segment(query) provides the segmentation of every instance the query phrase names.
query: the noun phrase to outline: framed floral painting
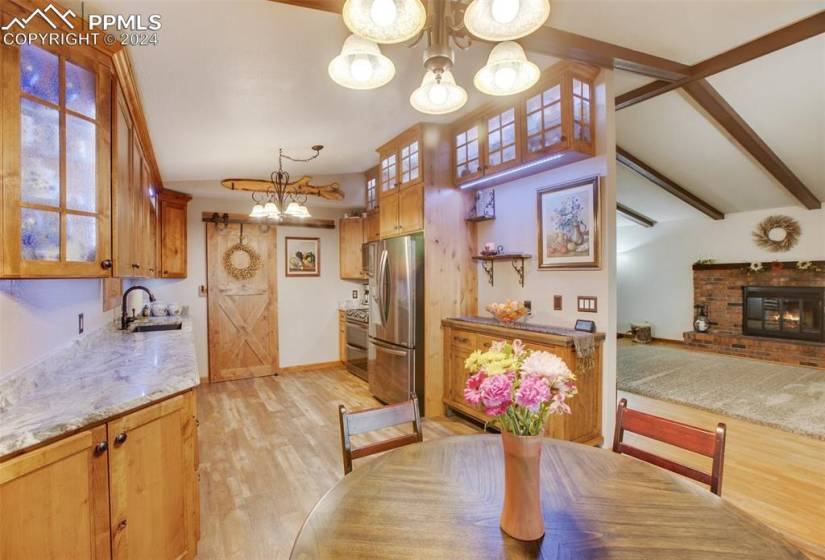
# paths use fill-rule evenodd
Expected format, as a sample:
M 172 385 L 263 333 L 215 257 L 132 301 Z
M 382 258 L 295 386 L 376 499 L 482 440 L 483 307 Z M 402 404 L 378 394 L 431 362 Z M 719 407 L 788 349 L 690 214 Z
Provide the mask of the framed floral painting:
M 285 256 L 286 260 L 285 275 L 288 277 L 320 276 L 320 238 L 298 237 L 285 237 Z
M 538 268 L 543 270 L 560 269 L 598 269 L 600 264 L 601 230 L 600 200 L 601 196 L 600 177 L 595 176 L 539 190 L 537 194 L 538 212 Z

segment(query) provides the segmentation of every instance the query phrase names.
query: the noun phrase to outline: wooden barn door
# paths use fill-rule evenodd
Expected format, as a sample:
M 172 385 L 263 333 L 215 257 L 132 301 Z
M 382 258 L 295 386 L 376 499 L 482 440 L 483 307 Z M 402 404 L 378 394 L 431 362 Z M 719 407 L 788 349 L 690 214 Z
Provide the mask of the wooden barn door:
M 208 313 L 209 376 L 211 382 L 272 375 L 278 368 L 276 269 L 276 231 L 274 227 L 263 233 L 257 224 L 229 224 L 221 229 L 212 223 L 207 223 Z M 246 252 L 239 248 L 230 254 L 230 261 L 236 269 L 246 269 L 251 260 L 250 252 L 259 255 L 261 265 L 248 279 L 230 273 L 225 262 L 227 252 L 239 243 L 242 229 L 244 245 L 252 251 Z

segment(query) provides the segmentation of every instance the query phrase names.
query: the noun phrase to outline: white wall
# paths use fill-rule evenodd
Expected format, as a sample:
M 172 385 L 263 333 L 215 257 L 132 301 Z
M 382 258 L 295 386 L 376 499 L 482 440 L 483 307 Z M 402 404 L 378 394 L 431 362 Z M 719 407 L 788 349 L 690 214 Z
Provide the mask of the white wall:
M 277 266 L 278 274 L 277 282 L 280 366 L 284 367 L 338 360 L 337 310 L 339 302 L 350 298 L 352 290 L 361 286 L 356 283 L 340 280 L 338 261 L 338 228 L 332 230 L 305 228 L 278 228 Z M 188 205 L 188 276 L 184 279 L 160 279 L 136 281 L 150 288 L 159 300 L 187 305 L 192 319 L 197 359 L 201 377 L 208 376 L 207 299 L 198 295 L 199 285 L 207 286 L 205 225 L 202 221 L 202 212 L 248 213 L 252 203 L 245 195 L 236 199 L 196 197 Z M 317 278 L 285 278 L 283 268 L 284 235 L 291 235 L 321 238 L 321 276 Z M 320 218 L 337 218 L 342 214 L 338 209 L 309 207 L 313 216 Z
M 496 220 L 478 223 L 478 251 L 487 242 L 502 244 L 507 252 L 525 252 L 534 256 L 525 263 L 524 287 L 519 286 L 516 273 L 508 262 L 496 262 L 494 285 L 490 287 L 487 276 L 479 267 L 478 278 L 479 313 L 488 316 L 484 309 L 487 304 L 508 299 L 531 300 L 534 316 L 530 322 L 572 328 L 578 318 L 594 320 L 599 331 L 606 333 L 603 364 L 603 433 L 606 439 L 612 434 L 616 399 L 615 376 L 615 174 L 615 132 L 613 102 L 613 72 L 605 71 L 600 74 L 596 87 L 597 117 L 597 155 L 593 158 L 495 187 L 496 205 Z M 537 190 L 594 175 L 602 175 L 602 260 L 600 269 L 588 271 L 538 271 L 537 266 Z M 598 297 L 598 313 L 577 313 L 575 300 L 578 295 Z M 563 311 L 553 311 L 553 295 L 563 295 Z
M 112 312 L 102 312 L 102 281 L 95 279 L 82 280 L 0 280 L 0 376 L 8 374 L 20 368 L 37 361 L 49 353 L 103 326 L 112 316 Z M 78 335 L 78 313 L 83 313 L 85 326 L 84 335 Z
M 655 337 L 682 341 L 684 332 L 692 329 L 693 313 L 693 283 L 692 264 L 700 258 L 711 258 L 721 263 L 728 262 L 825 260 L 825 209 L 807 210 L 801 207 L 781 208 L 728 214 L 723 221 L 701 217 L 658 223 L 653 227 L 629 226 L 620 227 L 617 234 L 618 242 L 617 268 L 618 278 L 618 331 L 627 331 L 631 322 L 649 321 L 652 325 Z M 760 221 L 772 214 L 785 214 L 799 220 L 802 230 L 798 245 L 786 253 L 772 253 L 758 247 L 752 240 L 751 233 Z

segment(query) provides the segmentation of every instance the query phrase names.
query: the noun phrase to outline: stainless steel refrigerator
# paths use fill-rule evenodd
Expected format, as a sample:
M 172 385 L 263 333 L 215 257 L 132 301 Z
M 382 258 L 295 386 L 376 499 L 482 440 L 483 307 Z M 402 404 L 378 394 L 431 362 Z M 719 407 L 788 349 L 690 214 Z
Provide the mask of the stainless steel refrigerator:
M 419 396 L 419 402 L 423 410 L 424 392 L 423 359 L 423 279 L 424 267 L 422 234 L 418 234 L 373 242 L 364 246 L 364 262 L 368 274 L 370 299 L 369 308 L 369 333 L 367 370 L 370 389 L 373 395 L 384 403 L 391 403 L 408 400 L 413 392 Z

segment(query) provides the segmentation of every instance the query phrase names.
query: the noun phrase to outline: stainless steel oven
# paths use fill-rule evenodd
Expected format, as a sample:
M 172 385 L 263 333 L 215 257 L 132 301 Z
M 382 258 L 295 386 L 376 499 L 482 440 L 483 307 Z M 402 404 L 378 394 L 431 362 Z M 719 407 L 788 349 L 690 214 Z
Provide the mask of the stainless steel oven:
M 347 370 L 368 382 L 367 372 L 368 350 L 368 318 L 367 311 L 362 309 L 346 310 L 346 359 L 345 363 Z

